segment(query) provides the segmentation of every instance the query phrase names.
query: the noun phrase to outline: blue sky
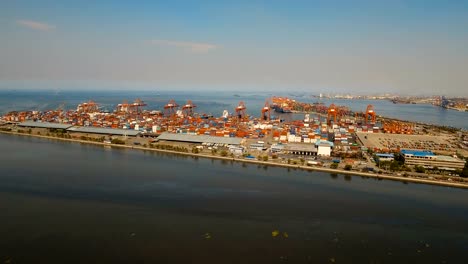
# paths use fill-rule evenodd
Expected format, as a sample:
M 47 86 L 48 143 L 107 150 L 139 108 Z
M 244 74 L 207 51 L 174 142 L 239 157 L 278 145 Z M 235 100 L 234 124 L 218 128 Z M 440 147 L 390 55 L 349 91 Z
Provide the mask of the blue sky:
M 284 89 L 315 92 L 381 93 L 468 95 L 468 1 L 401 1 L 397 0 L 381 1 L 206 1 L 25 1 L 18 0 L 0 2 L 0 88 L 25 87 L 39 83 L 45 86 L 75 87 L 84 84 L 98 88 L 118 87 L 133 88 L 156 87 L 180 89 L 195 89 L 280 90 Z

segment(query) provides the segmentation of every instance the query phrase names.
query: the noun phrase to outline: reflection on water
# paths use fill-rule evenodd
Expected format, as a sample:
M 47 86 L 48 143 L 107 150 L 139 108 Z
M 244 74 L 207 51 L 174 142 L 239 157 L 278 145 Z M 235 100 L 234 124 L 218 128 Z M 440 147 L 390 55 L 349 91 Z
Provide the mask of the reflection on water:
M 370 179 L 360 177 L 262 166 L 234 162 L 122 149 L 108 150 L 98 146 L 78 144 L 4 135 L 0 135 L 0 163 L 2 172 L 0 176 L 0 235 L 0 262 L 21 263 L 183 263 L 277 263 L 281 262 L 304 263 L 403 263 L 463 263 L 466 257 L 468 208 L 467 191 L 452 188 Z M 278 230 L 280 235 L 272 237 L 273 230 Z

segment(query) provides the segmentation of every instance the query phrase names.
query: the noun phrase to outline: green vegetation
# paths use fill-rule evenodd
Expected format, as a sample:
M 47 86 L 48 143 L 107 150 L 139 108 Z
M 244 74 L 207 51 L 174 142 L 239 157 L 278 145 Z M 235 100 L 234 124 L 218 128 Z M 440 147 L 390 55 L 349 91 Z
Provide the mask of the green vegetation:
M 392 161 L 380 161 L 375 155 L 374 158 L 379 168 L 384 168 L 382 169 L 393 171 L 391 172 L 404 171 L 411 171 L 411 169 L 404 164 L 405 160 L 404 155 L 400 154 L 401 153 L 396 153 L 394 156 L 394 160 Z
M 164 150 L 168 150 L 172 151 L 183 152 L 187 153 L 190 151 L 185 147 L 175 146 L 171 145 L 161 144 L 155 144 L 157 145 L 153 145 L 153 148 Z
M 195 154 L 198 154 L 200 152 L 198 148 L 197 147 L 193 147 L 191 152 Z
M 460 177 L 467 178 L 468 176 L 468 159 L 467 162 L 466 162 L 464 167 L 461 171 L 460 169 L 458 174 Z
M 415 170 L 415 172 L 422 173 L 424 173 L 426 171 L 424 167 L 416 165 L 414 168 Z
M 268 161 L 269 157 L 268 159 L 268 155 L 264 155 L 266 156 L 263 156 L 262 160 L 263 158 L 263 161 Z
M 226 150 L 222 150 L 220 153 L 221 156 L 223 157 L 227 157 L 228 156 L 228 152 Z
M 332 163 L 330 166 L 330 168 L 335 169 L 339 168 L 338 167 L 338 163 Z
M 114 144 L 124 145 L 125 143 L 126 142 L 117 138 L 115 138 L 111 140 L 111 143 Z
M 304 166 L 305 160 L 304 158 L 300 158 L 300 162 L 302 166 L 303 164 Z
M 13 130 L 10 128 L 0 128 L 1 131 L 10 132 Z
M 278 159 L 278 155 L 276 154 L 272 154 L 272 157 L 270 158 L 274 159 Z
M 350 171 L 352 169 L 352 165 L 348 164 L 346 166 L 345 164 L 344 170 Z

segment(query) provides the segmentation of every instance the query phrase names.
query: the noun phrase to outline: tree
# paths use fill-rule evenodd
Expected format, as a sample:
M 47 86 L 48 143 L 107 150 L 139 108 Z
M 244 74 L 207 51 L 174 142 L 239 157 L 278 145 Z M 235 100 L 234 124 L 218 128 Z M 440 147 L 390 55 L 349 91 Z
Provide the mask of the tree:
M 330 168 L 335 169 L 339 168 L 338 167 L 338 163 L 332 163 L 330 166 Z
M 113 138 L 115 139 L 112 139 L 111 143 L 113 144 L 117 144 L 124 145 L 125 143 L 126 142 L 117 138 Z
M 394 155 L 394 159 L 398 164 L 399 165 L 401 166 L 402 165 L 405 163 L 405 156 L 403 154 L 399 153 L 395 153 Z
M 398 161 L 394 161 L 390 163 L 390 170 L 393 171 L 398 171 L 400 170 L 400 166 Z
M 352 169 L 352 165 L 348 164 L 346 166 L 345 164 L 344 170 L 350 171 Z
M 468 177 L 468 161 L 465 161 L 465 165 L 462 171 L 461 172 L 460 177 L 464 177 L 464 178 Z
M 415 172 L 422 173 L 426 172 L 425 171 L 425 168 L 421 166 L 417 165 L 415 167 Z
M 263 161 L 268 161 L 268 155 L 264 155 L 266 156 L 263 156 Z
M 220 153 L 220 154 L 222 157 L 226 157 L 228 154 L 226 150 L 222 150 Z

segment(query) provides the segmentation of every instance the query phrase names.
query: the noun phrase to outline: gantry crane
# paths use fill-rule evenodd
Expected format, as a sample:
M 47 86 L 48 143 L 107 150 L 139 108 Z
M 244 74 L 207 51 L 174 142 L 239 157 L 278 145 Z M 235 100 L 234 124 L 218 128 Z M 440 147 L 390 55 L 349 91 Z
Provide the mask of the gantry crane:
M 264 106 L 261 110 L 261 112 L 262 120 L 266 121 L 270 121 L 271 117 L 271 111 L 270 104 L 268 100 L 266 100 Z
M 187 102 L 182 108 L 183 113 L 184 117 L 192 117 L 194 113 L 194 108 L 197 106 L 193 104 L 191 100 L 188 100 Z
M 327 124 L 331 125 L 331 118 L 333 118 L 333 122 L 336 123 L 337 121 L 337 116 L 338 112 L 336 108 L 335 104 L 332 103 L 328 108 L 327 113 L 328 111 L 327 118 Z
M 235 108 L 236 116 L 239 122 L 244 121 L 246 117 L 246 113 L 245 110 L 247 109 L 243 101 L 240 101 L 237 107 Z
M 365 115 L 365 123 L 366 125 L 370 118 L 371 124 L 375 124 L 376 120 L 376 113 L 375 113 L 373 105 L 369 104 L 367 107 Z
M 171 117 L 176 116 L 177 110 L 177 108 L 180 106 L 174 101 L 176 100 L 172 99 L 164 106 L 164 116 L 169 117 Z

